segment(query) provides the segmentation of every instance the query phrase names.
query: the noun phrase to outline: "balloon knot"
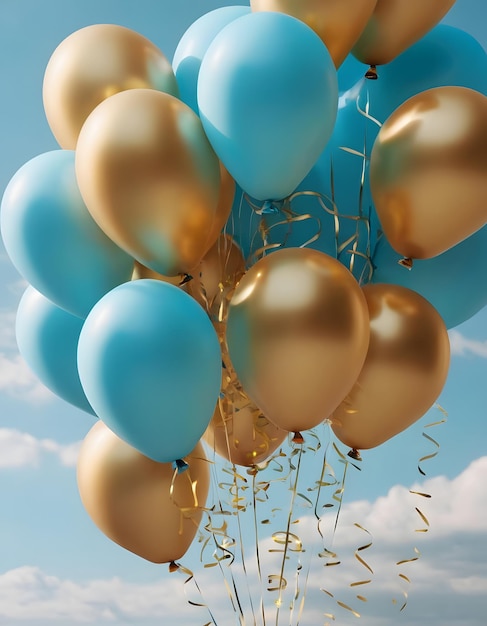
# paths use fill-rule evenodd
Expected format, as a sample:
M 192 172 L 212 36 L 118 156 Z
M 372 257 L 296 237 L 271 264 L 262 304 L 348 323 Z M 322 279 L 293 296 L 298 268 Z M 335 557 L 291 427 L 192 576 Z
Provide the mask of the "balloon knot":
M 362 458 L 359 451 L 357 449 L 353 448 L 348 452 L 348 456 L 355 460 L 360 461 L 362 460 Z
M 405 268 L 409 270 L 411 270 L 413 266 L 413 259 L 409 257 L 404 257 L 398 261 L 398 264 Z
M 172 560 L 169 564 L 169 568 L 168 568 L 170 573 L 174 573 L 174 572 L 178 571 L 179 567 L 177 563 L 173 561 Z
M 378 75 L 376 67 L 376 65 L 370 65 L 370 67 L 369 68 L 365 74 L 365 78 L 371 80 L 376 80 L 378 79 Z
M 294 434 L 292 441 L 294 443 L 299 444 L 303 444 L 304 442 L 304 438 L 300 432 L 296 431 Z
M 192 280 L 193 280 L 193 276 L 187 273 L 183 273 L 185 274 L 181 274 L 181 279 L 179 283 L 179 286 L 183 286 L 184 285 Z
M 172 464 L 173 470 L 177 470 L 177 473 L 180 474 L 186 471 L 189 467 L 188 463 L 181 459 L 176 459 Z
M 281 209 L 281 202 L 272 200 L 266 200 L 260 209 L 256 209 L 255 211 L 258 215 L 275 214 L 279 213 Z

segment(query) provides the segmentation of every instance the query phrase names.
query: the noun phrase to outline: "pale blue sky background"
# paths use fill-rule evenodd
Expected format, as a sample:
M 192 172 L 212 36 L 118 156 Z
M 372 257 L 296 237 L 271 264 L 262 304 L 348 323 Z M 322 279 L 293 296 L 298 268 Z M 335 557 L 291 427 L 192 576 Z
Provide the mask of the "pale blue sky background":
M 453 353 L 449 379 L 439 401 L 449 414 L 447 423 L 424 430 L 424 426 L 443 417 L 436 409 L 403 434 L 364 456 L 362 473 L 350 469 L 334 546 L 341 549 L 342 565 L 328 569 L 313 560 L 314 573 L 310 577 L 309 606 L 300 623 L 304 626 L 325 623 L 324 613 L 334 613 L 337 624 L 380 624 L 484 626 L 487 607 L 487 418 L 485 387 L 487 377 L 487 310 L 451 331 Z M 15 309 L 25 286 L 1 247 L 0 256 L 0 625 L 136 624 L 142 626 L 182 624 L 194 626 L 210 621 L 203 609 L 188 606 L 183 591 L 183 576 L 169 575 L 166 566 L 151 565 L 110 542 L 94 526 L 79 502 L 75 476 L 76 449 L 95 420 L 53 396 L 30 374 L 17 352 L 14 335 Z M 16 170 L 31 157 L 58 147 L 44 117 L 41 88 L 45 67 L 55 47 L 72 32 L 88 24 L 112 22 L 125 25 L 147 36 L 171 59 L 179 38 L 198 16 L 228 3 L 211 0 L 0 0 L 0 194 Z M 238 623 L 229 607 L 222 575 L 217 568 L 203 570 L 197 548 L 182 562 L 194 570 L 220 625 Z M 487 48 L 487 12 L 484 0 L 458 0 L 443 22 L 467 30 Z M 373 577 L 352 556 L 357 547 L 369 541 L 354 524 L 359 523 L 372 533 L 373 547 L 361 555 L 375 565 Z M 405 565 L 411 584 L 399 579 L 396 561 L 413 556 L 417 545 L 422 555 L 416 562 Z M 437 450 L 421 433 L 426 432 L 441 445 L 437 457 L 421 464 L 427 477 L 422 479 L 417 470 L 418 459 Z M 431 500 L 418 502 L 408 491 L 410 485 L 427 481 L 416 489 L 432 494 Z M 414 533 L 422 525 L 414 507 L 423 509 L 431 525 L 428 533 Z M 366 590 L 351 590 L 350 582 L 368 577 L 374 578 Z M 339 599 L 363 613 L 360 619 L 336 604 Z M 281 491 L 277 505 L 286 511 L 288 494 Z M 336 598 L 310 588 L 317 584 L 334 592 Z M 409 591 L 408 606 L 401 613 L 402 591 Z M 303 519 L 300 534 L 313 534 Z M 357 592 L 370 598 L 366 604 L 356 599 Z M 303 485 L 312 485 L 313 477 L 307 474 Z M 247 556 L 252 571 L 252 546 Z M 254 624 L 250 611 L 245 624 Z

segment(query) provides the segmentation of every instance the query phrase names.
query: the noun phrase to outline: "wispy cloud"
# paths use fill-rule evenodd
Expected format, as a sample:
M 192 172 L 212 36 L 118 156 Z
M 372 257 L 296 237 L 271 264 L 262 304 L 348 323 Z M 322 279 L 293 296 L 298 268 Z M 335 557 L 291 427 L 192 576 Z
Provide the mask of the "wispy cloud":
M 50 439 L 40 439 L 36 438 L 30 434 L 13 429 L 5 428 L 0 428 L 0 470 L 11 468 L 19 468 L 29 466 L 39 466 L 43 457 L 47 454 L 54 455 L 62 465 L 72 467 L 76 465 L 81 442 L 69 444 L 62 444 Z
M 4 352 L 0 352 L 0 391 L 3 391 L 15 397 L 21 397 L 31 402 L 48 401 L 54 398 L 54 394 L 43 385 L 27 365 L 22 357 L 18 353 L 11 356 Z
M 452 355 L 463 356 L 472 355 L 484 358 L 487 358 L 487 341 L 480 341 L 468 338 L 456 330 L 449 330 L 451 351 Z
M 361 501 L 343 505 L 332 547 L 341 565 L 326 567 L 309 540 L 316 532 L 317 519 L 305 516 L 291 526 L 305 541 L 306 552 L 288 552 L 285 573 L 289 592 L 281 610 L 282 623 L 290 623 L 288 598 L 293 596 L 299 577 L 300 599 L 306 591 L 306 606 L 298 624 L 305 626 L 324 624 L 351 625 L 356 619 L 349 609 L 361 614 L 360 625 L 365 626 L 389 626 L 393 623 L 415 626 L 426 623 L 430 626 L 479 626 L 485 625 L 485 598 L 487 594 L 487 561 L 484 547 L 487 543 L 487 496 L 482 488 L 487 476 L 487 456 L 477 460 L 452 481 L 444 477 L 433 478 L 410 488 L 395 487 L 385 496 L 373 502 Z M 204 568 L 196 556 L 193 563 L 197 582 L 203 595 L 198 594 L 192 580 L 185 585 L 186 575 L 171 574 L 161 575 L 167 569 L 157 570 L 156 582 L 134 583 L 116 578 L 83 582 L 61 579 L 32 566 L 20 567 L 0 575 L 0 624 L 38 626 L 85 623 L 97 625 L 131 623 L 141 626 L 158 626 L 162 623 L 198 626 L 205 622 L 211 623 L 205 608 L 190 605 L 187 600 L 207 602 L 218 624 L 236 623 L 236 612 L 230 604 L 231 582 L 236 581 L 248 623 L 255 621 L 245 599 L 249 592 L 255 592 L 260 584 L 253 552 L 249 550 L 246 555 L 248 565 L 245 580 L 238 578 L 238 558 L 231 568 L 224 562 L 221 567 Z M 268 583 L 277 583 L 267 575 L 278 573 L 283 559 L 283 545 L 266 538 L 260 542 L 263 589 L 269 623 L 275 624 L 275 592 L 267 592 Z M 261 624 L 258 601 L 252 610 Z M 426 498 L 410 491 L 429 493 L 432 497 Z M 420 508 L 424 518 L 419 517 L 416 508 Z M 428 533 L 416 531 L 427 526 Z M 404 612 L 399 609 L 407 601 Z M 299 609 L 296 605 L 294 621 Z M 332 516 L 324 522 L 334 521 Z

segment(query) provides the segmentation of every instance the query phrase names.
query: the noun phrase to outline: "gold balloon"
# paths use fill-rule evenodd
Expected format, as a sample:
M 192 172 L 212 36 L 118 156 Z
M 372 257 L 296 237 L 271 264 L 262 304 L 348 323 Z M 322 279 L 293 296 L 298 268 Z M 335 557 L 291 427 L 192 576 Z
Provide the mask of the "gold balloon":
M 447 329 L 440 315 L 430 303 L 417 293 L 404 287 L 391 284 L 370 284 L 363 288 L 369 310 L 370 320 L 370 344 L 363 368 L 354 386 L 346 398 L 334 412 L 331 419 L 333 431 L 342 442 L 356 450 L 375 447 L 404 430 L 425 414 L 437 399 L 445 383 L 448 372 L 450 351 Z
M 180 559 L 188 549 L 193 540 L 199 526 L 209 489 L 210 479 L 209 465 L 200 442 L 186 460 L 190 468 L 176 476 L 171 463 L 159 463 L 149 459 L 120 439 L 100 421 L 92 427 L 82 444 L 77 466 L 78 487 L 82 502 L 91 519 L 108 538 L 126 549 L 151 562 L 164 563 Z
M 419 93 L 402 104 L 387 120 L 379 132 L 372 151 L 370 165 L 370 182 L 372 195 L 382 228 L 392 247 L 406 257 L 421 259 L 431 258 L 449 249 L 481 228 L 487 220 L 487 97 L 476 91 L 461 87 L 439 87 Z
M 326 45 L 337 69 L 340 66 L 361 34 L 374 10 L 377 0 L 251 0 L 250 4 L 253 11 L 278 11 L 300 19 L 315 31 Z
M 353 275 L 337 260 L 321 252 L 305 248 L 289 248 L 276 251 L 263 258 L 250 268 L 240 281 L 230 302 L 226 336 L 230 358 L 245 391 L 269 420 L 282 429 L 296 433 L 316 426 L 331 414 L 352 387 L 362 367 L 366 355 L 369 336 L 369 324 L 367 306 L 363 293 Z
M 236 188 L 236 184 L 234 180 L 230 175 L 224 166 L 220 162 L 220 180 L 221 178 L 219 198 L 215 216 L 207 242 L 207 248 L 206 253 L 212 247 L 217 240 L 230 215 L 235 195 Z
M 225 403 L 228 411 L 224 410 L 217 404 L 213 417 L 204 435 L 204 440 L 217 454 L 234 464 L 246 467 L 251 467 L 266 461 L 269 457 L 286 439 L 288 432 L 280 429 L 269 421 L 247 396 L 243 396 L 241 400 L 244 405 L 239 409 L 229 402 Z
M 65 149 L 75 149 L 79 133 L 85 120 L 97 105 L 108 97 L 123 90 L 135 88 L 152 88 L 178 96 L 178 86 L 170 63 L 164 55 L 153 43 L 137 32 L 118 25 L 108 24 L 96 24 L 80 29 L 69 36 L 56 48 L 49 61 L 45 71 L 43 87 L 43 97 L 46 116 L 51 129 L 60 146 Z
M 235 464 L 250 467 L 266 461 L 271 454 L 281 445 L 289 433 L 277 427 L 265 417 L 258 407 L 253 403 L 245 392 L 231 364 L 223 337 L 223 333 L 220 333 L 222 348 L 222 380 L 221 397 L 215 408 L 214 414 L 203 437 L 212 450 L 222 457 Z
M 220 191 L 220 164 L 206 137 L 200 120 L 191 108 L 169 94 L 147 89 L 132 89 L 117 94 L 105 100 L 90 115 L 81 129 L 76 152 L 76 172 L 80 190 L 89 211 L 102 230 L 123 249 L 143 265 L 163 275 L 172 276 L 182 273 L 190 273 L 205 253 L 216 215 Z
M 456 0 L 378 0 L 374 11 L 352 51 L 353 55 L 361 62 L 372 65 L 379 65 L 388 63 L 431 30 L 446 14 L 453 5 Z
M 228 303 L 236 285 L 245 272 L 245 263 L 241 250 L 232 237 L 226 234 L 221 234 L 202 260 L 200 264 L 193 272 L 193 279 L 188 284 L 188 293 L 194 297 L 209 314 L 213 322 L 224 322 L 226 319 Z

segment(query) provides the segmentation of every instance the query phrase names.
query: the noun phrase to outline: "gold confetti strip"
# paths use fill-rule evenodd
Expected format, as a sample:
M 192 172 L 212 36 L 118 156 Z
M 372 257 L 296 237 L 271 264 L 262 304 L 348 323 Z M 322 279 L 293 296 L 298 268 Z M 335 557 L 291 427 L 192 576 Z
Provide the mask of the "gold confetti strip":
M 340 601 L 337 601 L 337 603 L 340 607 L 345 609 L 350 612 L 356 617 L 359 618 L 361 617 L 360 613 L 359 613 L 352 608 L 348 605 Z

